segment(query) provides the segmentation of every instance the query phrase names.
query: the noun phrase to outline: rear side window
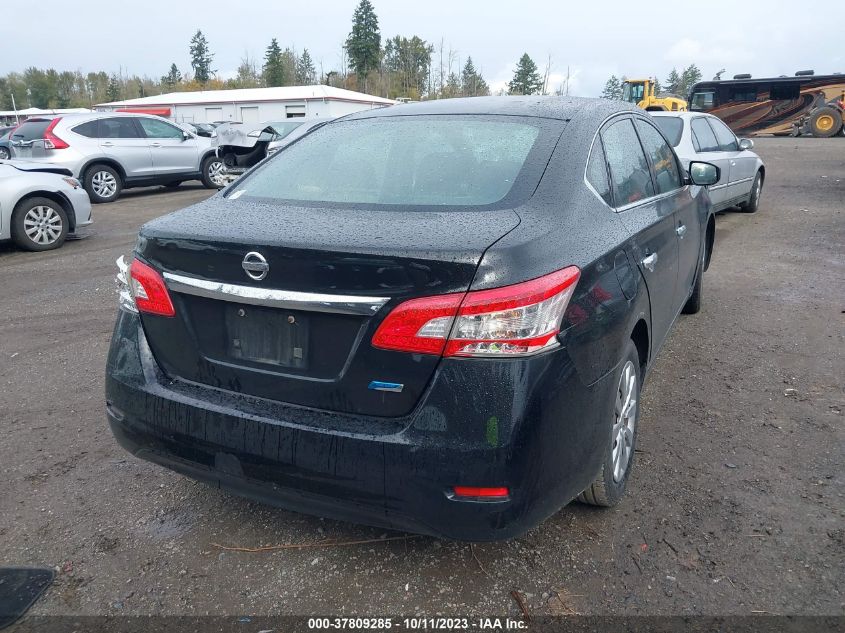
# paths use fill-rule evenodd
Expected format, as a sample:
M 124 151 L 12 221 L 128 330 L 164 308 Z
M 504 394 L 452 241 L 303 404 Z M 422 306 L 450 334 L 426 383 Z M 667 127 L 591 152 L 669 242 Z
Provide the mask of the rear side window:
M 607 169 L 604 153 L 600 139 L 597 139 L 592 149 L 587 168 L 587 180 L 599 195 L 609 206 L 613 205 L 609 179 Z
M 98 134 L 98 121 L 94 120 L 78 125 L 72 129 L 77 134 L 90 138 L 97 138 Z
M 140 136 L 132 118 L 128 117 L 117 117 L 113 118 L 107 118 L 99 120 L 99 138 L 139 138 Z
M 732 131 L 721 121 L 717 119 L 710 118 L 708 121 L 713 129 L 721 151 L 738 151 L 738 143 L 736 138 Z
M 684 127 L 684 121 L 682 118 L 673 116 L 655 116 L 653 121 L 673 147 L 677 147 L 681 139 Z
M 800 98 L 800 85 L 797 83 L 785 83 L 783 84 L 775 84 L 771 86 L 770 95 L 770 100 L 794 100 Z
M 11 138 L 15 141 L 30 141 L 36 139 L 42 139 L 45 131 L 51 122 L 51 120 L 32 120 L 22 123 L 13 133 Z
M 655 128 L 644 121 L 637 120 L 636 125 L 644 148 L 650 159 L 654 172 L 658 195 L 665 193 L 681 188 L 681 179 L 674 153 L 665 140 Z
M 611 176 L 613 196 L 617 206 L 624 206 L 655 195 L 647 160 L 631 120 L 626 119 L 614 123 L 605 129 L 602 136 Z
M 699 152 L 710 152 L 719 151 L 719 144 L 713 131 L 707 122 L 704 118 L 696 118 L 690 123 L 694 148 Z
M 148 118 L 138 118 L 147 138 L 174 138 L 183 139 L 183 131 L 179 128 L 160 120 Z

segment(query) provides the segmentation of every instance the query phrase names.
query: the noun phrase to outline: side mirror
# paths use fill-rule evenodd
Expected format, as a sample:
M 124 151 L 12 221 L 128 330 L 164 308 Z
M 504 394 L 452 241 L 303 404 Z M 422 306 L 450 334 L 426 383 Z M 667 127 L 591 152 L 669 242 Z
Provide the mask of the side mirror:
M 193 136 L 189 133 L 190 132 L 184 131 L 182 133 L 182 140 L 185 141 L 190 140 L 192 137 Z
M 710 163 L 694 161 L 689 164 L 689 174 L 691 183 L 700 186 L 709 186 L 718 183 L 720 178 L 720 168 Z
M 741 151 L 750 150 L 754 147 L 754 143 L 752 139 L 744 138 L 739 139 L 739 150 Z

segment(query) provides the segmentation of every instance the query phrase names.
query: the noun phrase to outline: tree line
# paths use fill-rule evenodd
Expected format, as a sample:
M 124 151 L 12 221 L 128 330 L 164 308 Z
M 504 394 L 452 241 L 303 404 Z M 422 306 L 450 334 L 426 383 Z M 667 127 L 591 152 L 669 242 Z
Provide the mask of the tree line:
M 307 47 L 299 52 L 293 47 L 283 47 L 276 38 L 271 39 L 260 61 L 247 55 L 241 60 L 234 77 L 223 79 L 217 74 L 211 44 L 200 29 L 190 39 L 188 50 L 190 67 L 181 68 L 175 61 L 159 78 L 121 72 L 115 73 L 47 70 L 32 67 L 0 77 L 0 109 L 49 108 L 91 107 L 95 104 L 180 91 L 322 84 L 361 91 L 390 98 L 425 99 L 488 95 L 492 92 L 479 67 L 470 55 L 464 59 L 442 40 L 434 44 L 416 35 L 396 35 L 383 39 L 375 10 L 370 0 L 360 0 L 353 13 L 351 29 L 342 46 L 340 67 L 327 70 L 313 59 Z M 549 61 L 543 74 L 531 57 L 525 52 L 517 62 L 512 79 L 501 93 L 529 95 L 548 93 Z M 700 72 L 693 64 L 679 74 L 673 69 L 665 86 L 672 92 L 686 94 L 695 73 L 700 79 Z M 621 98 L 621 80 L 612 76 L 601 95 L 610 98 Z
M 655 95 L 667 93 L 679 96 L 686 99 L 694 85 L 702 79 L 702 71 L 694 64 L 690 64 L 679 73 L 674 67 L 667 76 L 665 84 L 662 84 L 658 78 L 653 78 L 655 85 Z M 613 74 L 607 81 L 601 94 L 601 98 L 612 99 L 622 99 L 624 81 L 627 79 L 624 75 L 621 79 Z

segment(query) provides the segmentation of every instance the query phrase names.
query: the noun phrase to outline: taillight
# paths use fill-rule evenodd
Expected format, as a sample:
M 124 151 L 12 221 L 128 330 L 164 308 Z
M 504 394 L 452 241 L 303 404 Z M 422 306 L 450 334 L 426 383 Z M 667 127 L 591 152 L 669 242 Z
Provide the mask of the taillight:
M 454 486 L 453 493 L 455 497 L 474 499 L 503 499 L 509 497 L 509 489 L 506 487 L 480 487 Z
M 388 315 L 377 330 L 372 342 L 375 347 L 399 351 L 472 357 L 495 357 L 528 355 L 555 346 L 562 319 L 580 274 L 578 267 L 572 266 L 533 280 L 495 289 L 412 299 L 401 304 Z
M 141 312 L 168 317 L 172 317 L 176 314 L 167 289 L 163 279 L 159 273 L 149 266 L 137 259 L 133 259 L 130 268 L 130 292 L 137 308 Z
M 65 149 L 70 147 L 69 144 L 54 134 L 53 130 L 61 119 L 61 117 L 57 117 L 50 122 L 43 134 L 44 149 Z

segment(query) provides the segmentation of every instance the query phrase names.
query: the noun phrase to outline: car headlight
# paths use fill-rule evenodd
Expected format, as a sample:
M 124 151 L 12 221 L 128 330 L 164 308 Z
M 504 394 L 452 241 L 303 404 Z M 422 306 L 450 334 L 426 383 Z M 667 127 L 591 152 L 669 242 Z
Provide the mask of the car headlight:
M 81 187 L 81 183 L 76 179 L 71 177 L 63 177 L 62 179 L 69 185 L 75 189 L 77 189 Z
M 262 130 L 252 130 L 254 131 L 250 131 L 247 135 L 249 137 L 257 138 L 258 137 L 262 134 Z

